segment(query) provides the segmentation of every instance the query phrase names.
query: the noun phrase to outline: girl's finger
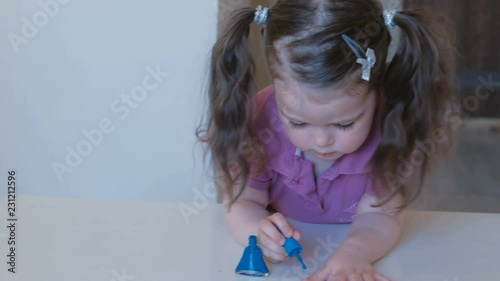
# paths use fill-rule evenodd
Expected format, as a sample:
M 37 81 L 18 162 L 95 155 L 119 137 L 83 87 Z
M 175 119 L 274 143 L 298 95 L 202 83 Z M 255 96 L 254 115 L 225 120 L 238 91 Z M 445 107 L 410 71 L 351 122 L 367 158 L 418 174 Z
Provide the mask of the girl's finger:
M 350 275 L 349 276 L 348 280 L 351 281 L 366 281 L 364 280 L 362 275 L 357 273 L 353 273 Z
M 286 219 L 282 214 L 277 212 L 278 213 L 275 213 L 269 217 L 270 219 L 274 224 L 281 232 L 285 237 L 291 237 L 294 235 L 294 231 L 292 227 L 291 227 Z
M 391 281 L 391 279 L 385 276 L 378 273 L 376 273 L 374 274 L 375 278 L 375 281 Z
M 260 242 L 259 243 L 261 247 L 273 252 L 278 255 L 283 256 L 287 256 L 287 254 L 283 246 L 281 246 L 273 241 L 271 238 L 264 233 L 261 233 L 258 238 Z
M 284 245 L 285 241 L 285 237 L 279 232 L 274 223 L 274 222 L 267 218 L 262 220 L 261 219 L 259 226 L 259 232 L 261 232 L 265 234 L 277 244 L 281 246 Z
M 281 213 L 275 213 L 270 218 L 273 222 L 279 229 L 284 236 L 288 238 L 292 237 L 298 241 L 301 239 L 301 233 L 292 226 Z
M 339 275 L 335 274 L 337 275 L 330 275 L 329 279 L 325 280 L 328 281 L 349 281 L 348 277 L 347 276 L 343 274 Z
M 297 240 L 298 241 L 300 241 L 301 237 L 301 233 L 297 230 L 294 230 L 293 238 Z
M 263 251 L 263 255 L 265 259 L 266 260 L 272 263 L 279 263 L 284 261 L 285 260 L 284 257 L 282 257 L 271 252 L 267 252 Z
M 363 281 L 376 281 L 374 275 L 371 273 L 367 273 L 363 274 Z
M 285 261 L 289 258 L 287 256 L 277 253 L 273 251 L 266 247 L 262 247 L 262 252 L 265 258 L 270 261 L 274 263 L 283 262 L 281 261 Z
M 325 271 L 321 270 L 317 271 L 315 273 L 308 277 L 302 280 L 303 281 L 326 281 L 327 279 L 326 280 L 327 275 L 326 275 Z

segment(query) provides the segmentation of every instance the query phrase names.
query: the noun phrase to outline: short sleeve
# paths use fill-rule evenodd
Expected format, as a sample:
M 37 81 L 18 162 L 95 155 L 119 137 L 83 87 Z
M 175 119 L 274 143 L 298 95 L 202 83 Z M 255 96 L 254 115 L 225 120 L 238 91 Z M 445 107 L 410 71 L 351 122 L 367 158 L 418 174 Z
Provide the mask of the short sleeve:
M 367 176 L 365 192 L 369 195 L 379 198 L 384 198 L 390 195 L 392 193 L 391 192 L 388 186 L 387 186 L 379 179 L 374 178 L 374 175 L 370 173 Z
M 265 166 L 264 170 L 259 173 L 251 174 L 249 178 L 248 186 L 249 186 L 255 189 L 261 190 L 265 190 L 270 188 L 272 181 L 274 173 L 272 170 Z

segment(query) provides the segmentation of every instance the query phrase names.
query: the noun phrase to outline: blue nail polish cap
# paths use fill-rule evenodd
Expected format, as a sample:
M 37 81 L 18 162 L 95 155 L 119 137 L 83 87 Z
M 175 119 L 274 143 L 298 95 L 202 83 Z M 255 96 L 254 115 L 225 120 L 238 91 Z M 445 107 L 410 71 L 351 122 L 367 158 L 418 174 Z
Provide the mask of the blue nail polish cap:
M 293 237 L 289 238 L 286 238 L 286 236 L 284 247 L 289 257 L 297 257 L 297 258 L 302 265 L 303 270 L 304 269 L 308 269 L 307 268 L 300 255 L 301 251 L 302 253 L 303 248 Z
M 261 249 L 257 245 L 257 238 L 254 234 L 249 237 L 249 245 L 245 249 L 240 261 L 235 270 L 235 273 L 243 275 L 258 277 L 262 277 L 269 276 L 269 271 L 265 262 L 263 256 Z
M 301 264 L 303 269 L 307 269 L 307 267 L 303 261 L 302 257 L 300 255 L 301 251 L 302 253 L 303 248 L 297 240 L 292 237 L 289 238 L 285 237 L 285 243 L 283 246 L 289 257 L 297 257 L 298 260 Z M 278 228 L 277 228 L 279 232 L 283 235 L 282 231 Z

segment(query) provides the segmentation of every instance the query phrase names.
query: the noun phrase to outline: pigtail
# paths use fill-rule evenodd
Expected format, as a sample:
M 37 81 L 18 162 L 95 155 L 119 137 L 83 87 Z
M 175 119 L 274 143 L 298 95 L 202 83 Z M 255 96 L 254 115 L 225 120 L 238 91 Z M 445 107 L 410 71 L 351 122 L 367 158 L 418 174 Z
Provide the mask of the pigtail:
M 250 172 L 250 156 L 258 160 L 259 156 L 256 140 L 251 137 L 251 122 L 254 109 L 253 103 L 255 90 L 254 71 L 255 66 L 251 54 L 249 43 L 250 26 L 254 19 L 255 9 L 243 8 L 234 12 L 228 20 L 226 28 L 212 49 L 211 60 L 211 67 L 209 95 L 209 117 L 207 127 L 203 130 L 198 129 L 198 138 L 203 142 L 207 143 L 216 173 L 216 184 L 219 196 L 230 198 L 232 203 L 238 198 L 247 182 Z M 238 192 L 234 195 L 234 187 L 240 187 Z
M 383 138 L 372 160 L 374 164 L 375 174 L 378 179 L 383 179 L 384 186 L 390 187 L 392 193 L 385 202 L 400 192 L 406 201 L 402 207 L 406 207 L 419 195 L 424 178 L 425 172 L 430 166 L 432 158 L 440 152 L 445 152 L 451 143 L 451 125 L 447 124 L 445 114 L 454 101 L 454 93 L 452 85 L 454 64 L 454 53 L 443 26 L 433 19 L 427 16 L 428 12 L 421 10 L 411 10 L 395 13 L 394 22 L 402 32 L 400 45 L 385 74 L 383 82 L 385 101 L 383 116 Z

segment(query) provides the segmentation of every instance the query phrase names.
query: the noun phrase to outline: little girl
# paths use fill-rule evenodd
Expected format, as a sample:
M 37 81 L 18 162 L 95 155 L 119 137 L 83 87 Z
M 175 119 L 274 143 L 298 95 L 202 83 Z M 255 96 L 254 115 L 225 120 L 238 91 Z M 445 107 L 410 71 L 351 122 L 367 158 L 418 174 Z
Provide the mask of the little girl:
M 378 0 L 278 0 L 273 7 L 244 8 L 234 12 L 212 52 L 210 92 L 210 113 L 207 126 L 200 137 L 208 145 L 216 171 L 220 174 L 217 183 L 223 202 L 227 203 L 226 219 L 238 242 L 247 245 L 249 235 L 257 235 L 264 255 L 271 263 L 287 260 L 283 246 L 286 237 L 301 238 L 300 231 L 288 222 L 288 218 L 309 223 L 352 223 L 348 236 L 339 248 L 330 256 L 325 265 L 305 280 L 385 281 L 390 279 L 374 271 L 372 264 L 389 252 L 399 239 L 403 220 L 401 211 L 418 195 L 424 175 L 435 153 L 423 153 L 432 148 L 449 146 L 451 133 L 447 113 L 453 101 L 452 86 L 453 52 L 438 22 L 421 11 L 383 11 Z M 263 40 L 272 84 L 256 94 L 254 86 L 254 64 L 249 45 L 249 29 L 253 22 L 263 26 Z M 402 34 L 396 54 L 390 62 L 386 62 L 391 38 L 389 30 L 398 26 Z

